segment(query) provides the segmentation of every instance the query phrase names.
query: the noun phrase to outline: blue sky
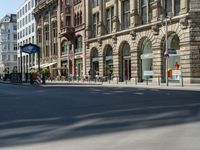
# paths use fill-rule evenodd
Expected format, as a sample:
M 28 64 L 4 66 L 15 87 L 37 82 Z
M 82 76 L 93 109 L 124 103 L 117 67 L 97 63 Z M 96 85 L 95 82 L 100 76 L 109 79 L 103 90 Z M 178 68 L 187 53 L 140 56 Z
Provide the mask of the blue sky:
M 6 15 L 4 14 L 11 13 L 17 13 L 17 10 L 19 7 L 25 0 L 0 0 L 0 19 L 4 17 Z

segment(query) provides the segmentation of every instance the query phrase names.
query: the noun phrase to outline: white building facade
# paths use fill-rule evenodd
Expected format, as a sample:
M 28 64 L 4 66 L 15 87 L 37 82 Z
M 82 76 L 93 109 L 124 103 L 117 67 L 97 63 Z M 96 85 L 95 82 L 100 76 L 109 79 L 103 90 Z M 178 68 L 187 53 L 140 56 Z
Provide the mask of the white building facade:
M 17 37 L 18 57 L 18 71 L 21 72 L 21 65 L 20 50 L 20 46 L 22 46 L 29 43 L 36 44 L 36 32 L 35 17 L 34 19 L 33 11 L 35 7 L 35 0 L 25 0 L 23 4 L 18 8 L 17 13 Z M 23 53 L 22 56 L 22 72 L 24 73 L 28 73 L 30 70 L 30 68 L 36 65 L 36 54 L 29 54 Z
M 0 75 L 2 75 L 13 72 L 16 69 L 17 65 L 17 26 L 16 22 L 17 22 L 16 18 L 16 14 L 8 14 L 0 20 Z

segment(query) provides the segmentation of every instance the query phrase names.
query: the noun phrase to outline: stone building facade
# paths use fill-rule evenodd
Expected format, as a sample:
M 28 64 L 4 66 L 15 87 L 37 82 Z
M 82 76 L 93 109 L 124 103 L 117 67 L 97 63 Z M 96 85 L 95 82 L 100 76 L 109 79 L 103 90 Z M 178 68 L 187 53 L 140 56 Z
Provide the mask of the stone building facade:
M 42 68 L 48 68 L 52 76 L 57 76 L 57 72 L 56 68 L 58 63 L 59 57 L 58 52 L 59 54 L 58 47 L 58 34 L 57 21 L 57 0 L 37 0 L 36 3 L 35 9 L 34 10 L 34 14 L 36 22 L 36 30 L 37 44 L 41 49 L 40 53 L 40 57 L 41 63 L 40 61 L 41 67 Z
M 61 76 L 65 76 L 67 77 L 72 76 L 76 78 L 80 78 L 83 76 L 84 64 L 84 41 L 85 33 L 84 28 L 85 30 L 84 17 L 84 0 L 58 0 L 58 25 L 60 28 L 58 31 L 59 35 L 58 38 L 60 45 L 59 43 L 60 55 L 61 55 L 60 60 L 61 64 L 60 65 Z
M 35 12 L 36 21 L 37 27 L 37 41 L 38 45 L 42 48 L 41 53 L 42 63 L 44 67 L 49 66 L 51 74 L 55 77 L 57 76 L 60 80 L 60 77 L 67 78 L 70 76 L 81 78 L 84 75 L 83 70 L 85 70 L 85 63 L 84 58 L 85 54 L 84 47 L 85 32 L 85 28 L 84 19 L 85 21 L 84 12 L 84 8 L 85 0 L 38 0 L 36 5 Z M 45 64 L 50 64 L 46 66 Z
M 2 18 L 0 20 L 0 76 L 5 76 L 3 75 L 7 74 L 18 71 L 17 70 L 17 15 L 15 14 L 7 14 Z
M 85 1 L 86 25 L 86 37 L 85 41 L 86 47 L 86 74 L 90 73 L 93 79 L 97 73 L 101 76 L 110 76 L 114 79 L 118 79 L 122 82 L 127 80 L 141 82 L 148 80 L 153 82 L 180 81 L 182 75 L 184 82 L 192 83 L 200 82 L 200 21 L 199 17 L 200 11 L 200 0 L 118 0 L 90 0 Z

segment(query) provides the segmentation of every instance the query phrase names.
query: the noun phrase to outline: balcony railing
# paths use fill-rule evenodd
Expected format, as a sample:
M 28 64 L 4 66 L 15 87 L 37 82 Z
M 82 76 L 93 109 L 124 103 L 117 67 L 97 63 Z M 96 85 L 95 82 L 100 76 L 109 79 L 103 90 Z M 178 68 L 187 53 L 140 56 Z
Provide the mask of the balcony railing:
M 66 27 L 61 28 L 61 34 L 63 35 L 64 34 L 73 33 L 74 31 L 74 27 L 68 26 L 64 26 Z
M 85 28 L 85 24 L 82 24 L 75 27 L 75 32 L 82 30 Z

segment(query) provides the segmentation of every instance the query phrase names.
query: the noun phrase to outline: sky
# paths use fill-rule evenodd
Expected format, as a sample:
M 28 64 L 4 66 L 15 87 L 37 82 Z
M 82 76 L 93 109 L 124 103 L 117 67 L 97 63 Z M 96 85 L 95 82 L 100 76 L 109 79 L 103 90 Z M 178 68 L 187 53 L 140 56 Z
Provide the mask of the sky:
M 6 15 L 4 14 L 12 13 L 16 14 L 17 12 L 17 10 L 20 6 L 25 0 L 0 0 L 0 19 L 1 19 Z

